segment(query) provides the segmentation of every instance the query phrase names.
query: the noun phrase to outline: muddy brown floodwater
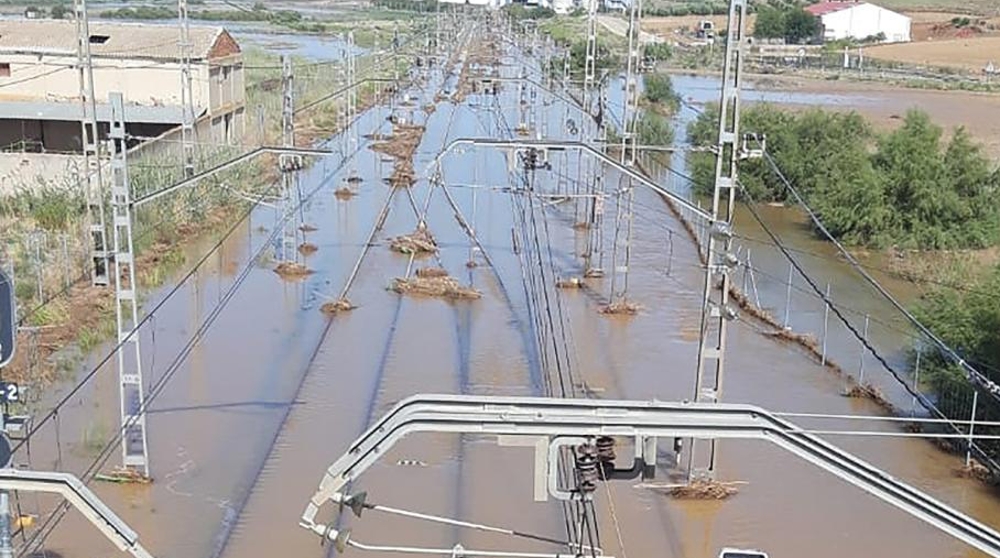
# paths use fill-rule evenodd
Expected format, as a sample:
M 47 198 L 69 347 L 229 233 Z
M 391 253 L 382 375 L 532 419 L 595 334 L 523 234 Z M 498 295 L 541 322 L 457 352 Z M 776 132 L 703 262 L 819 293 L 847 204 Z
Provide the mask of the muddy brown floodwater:
M 442 265 L 451 276 L 483 293 L 482 299 L 456 302 L 400 296 L 385 288 L 407 272 L 409 257 L 389 251 L 387 239 L 412 232 L 418 222 L 405 191 L 394 194 L 389 215 L 348 296 L 357 309 L 327 318 L 318 306 L 337 297 L 361 252 L 390 187 L 381 180 L 392 172 L 392 163 L 363 148 L 356 162 L 362 181 L 357 196 L 341 200 L 333 195 L 345 176 L 335 155 L 302 172 L 303 189 L 317 192 L 306 205 L 305 220 L 317 228 L 307 239 L 319 248 L 305 262 L 316 272 L 299 282 L 284 282 L 271 271 L 273 263 L 262 260 L 151 409 L 149 427 L 154 484 L 146 486 L 94 485 L 97 492 L 132 526 L 155 557 L 327 557 L 332 551 L 296 524 L 325 469 L 367 425 L 404 397 L 420 392 L 541 395 L 543 370 L 533 347 L 519 258 L 511 244 L 514 215 L 509 193 L 492 188 L 510 185 L 504 154 L 485 148 L 455 151 L 443 159 L 442 176 L 497 267 L 494 272 L 474 251 L 441 193 L 429 191 L 427 165 L 451 138 L 491 136 L 497 126 L 491 98 L 471 94 L 461 103 L 444 102 L 428 114 L 419 109 L 453 81 L 435 71 L 426 87 L 410 90 L 416 108 L 396 110 L 427 126 L 413 160 L 418 177 L 411 191 L 418 205 L 431 193 L 427 223 L 441 251 L 415 265 Z M 978 553 L 829 475 L 759 442 L 720 443 L 720 478 L 742 482 L 737 495 L 725 502 L 676 501 L 627 481 L 598 487 L 601 544 L 609 555 L 709 558 L 725 545 L 761 547 L 775 557 L 909 556 L 972 557 Z M 606 299 L 610 279 L 586 280 L 586 288 L 558 291 L 569 330 L 572 368 L 578 379 L 600 398 L 688 400 L 693 391 L 702 280 L 695 248 L 662 200 L 648 189 L 638 189 L 629 294 L 642 308 L 631 318 L 602 316 L 597 309 Z M 355 484 L 372 502 L 563 537 L 562 511 L 556 504 L 531 501 L 531 457 L 528 448 L 498 448 L 494 439 L 423 434 L 401 442 Z M 873 403 L 840 396 L 845 383 L 796 349 L 761 334 L 752 321 L 737 320 L 731 329 L 724 399 L 787 412 L 879 414 Z M 143 338 L 150 380 L 154 383 L 270 232 L 273 211 L 261 208 L 161 310 Z M 981 485 L 953 476 L 961 460 L 937 451 L 930 443 L 909 439 L 831 437 L 832 441 L 993 526 L 1000 524 L 1000 500 Z M 33 466 L 80 472 L 113 429 L 116 412 L 114 369 L 109 366 L 60 415 L 33 443 Z M 559 548 L 367 512 L 359 519 L 343 516 L 355 539 L 366 543 L 545 551 Z M 582 232 L 574 230 L 573 201 L 540 212 L 550 231 L 555 271 L 559 277 L 582 276 Z M 114 552 L 82 519 L 71 514 L 45 545 L 68 558 Z M 840 262 L 821 258 L 808 265 L 845 292 L 857 287 Z M 792 246 L 823 250 L 790 219 L 769 212 Z M 504 119 L 512 129 L 519 120 L 516 85 L 510 84 L 499 95 Z M 359 121 L 360 133 L 388 132 L 386 108 L 375 108 Z M 550 136 L 565 137 L 564 108 L 554 99 L 546 114 Z M 760 249 L 759 266 L 780 276 L 786 265 L 770 250 Z M 796 324 L 816 320 L 816 307 L 803 299 L 792 316 Z M 559 182 L 558 171 L 537 171 L 536 189 L 553 190 Z M 552 153 L 553 169 L 576 167 L 576 155 Z M 832 354 L 850 354 L 851 339 L 831 338 Z M 665 461 L 657 474 L 666 483 L 677 474 Z M 507 57 L 503 72 L 516 76 L 519 57 Z M 856 302 L 878 312 L 878 301 L 861 298 Z M 605 219 L 605 238 L 613 238 L 614 219 Z M 618 184 L 618 175 L 608 170 L 606 184 Z M 741 232 L 757 233 L 740 218 Z M 471 252 L 480 266 L 466 267 Z M 855 425 L 823 423 L 826 429 Z M 322 521 L 337 522 L 327 509 Z

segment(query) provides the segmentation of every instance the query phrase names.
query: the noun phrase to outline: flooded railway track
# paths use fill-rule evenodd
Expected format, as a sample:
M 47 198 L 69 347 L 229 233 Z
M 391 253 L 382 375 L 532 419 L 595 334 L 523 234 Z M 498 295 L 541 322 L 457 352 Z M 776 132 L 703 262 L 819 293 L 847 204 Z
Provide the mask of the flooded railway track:
M 455 222 L 454 207 L 470 201 L 431 204 L 426 218 L 442 242 L 439 264 L 486 293 L 479 301 L 453 303 L 386 293 L 383 285 L 410 267 L 405 258 L 375 244 L 360 269 L 350 297 L 359 307 L 322 321 L 317 308 L 301 308 L 306 290 L 330 295 L 335 282 L 349 273 L 358 248 L 366 249 L 367 219 L 377 215 L 384 169 L 376 154 L 370 154 L 361 193 L 348 201 L 335 201 L 330 183 L 324 189 L 324 198 L 308 211 L 317 225 L 316 277 L 302 286 L 285 285 L 286 321 L 253 331 L 285 340 L 267 355 L 263 387 L 238 394 L 251 403 L 270 390 L 281 393 L 271 414 L 191 442 L 215 448 L 184 447 L 199 463 L 171 470 L 169 487 L 226 502 L 228 509 L 220 528 L 213 523 L 212 558 L 286 554 L 302 558 L 328 556 L 333 550 L 319 547 L 316 538 L 295 524 L 324 469 L 366 425 L 401 398 L 416 392 L 539 394 L 544 383 L 536 347 L 537 323 L 525 318 L 528 301 L 505 277 L 520 279 L 521 260 L 508 245 L 515 222 L 508 194 L 493 195 L 476 228 L 494 266 L 490 270 L 465 268 L 468 236 Z M 622 483 L 600 487 L 598 511 L 606 553 L 616 556 L 711 557 L 724 543 L 765 546 L 775 555 L 910 554 L 924 556 L 979 556 L 825 477 L 758 446 L 738 442 L 721 446 L 723 477 L 750 482 L 729 502 L 677 502 L 651 490 Z M 656 195 L 640 198 L 653 217 L 637 221 L 631 293 L 644 307 L 628 320 L 598 315 L 608 282 L 558 294 L 564 304 L 578 382 L 597 397 L 687 399 L 692 393 L 695 340 L 690 331 L 699 318 L 702 272 L 693 243 L 679 241 L 670 250 L 675 263 L 664 273 L 663 226 L 681 229 Z M 423 436 L 399 445 L 358 484 L 378 503 L 554 535 L 565 530 L 557 504 L 531 504 L 530 451 L 497 447 L 495 441 L 476 437 Z M 821 410 L 832 413 L 873 412 L 865 403 L 838 396 L 838 384 L 796 351 L 775 343 L 745 322 L 734 327 L 730 353 L 739 370 L 727 386 L 727 400 L 752 402 L 782 410 Z M 962 481 L 949 478 L 949 461 L 915 441 L 874 442 L 852 439 L 843 445 L 892 470 L 896 470 L 979 515 L 1000 517 L 997 503 Z M 367 512 L 363 518 L 343 518 L 360 541 L 448 548 L 457 542 L 468 548 L 527 548 L 500 536 L 425 525 Z M 167 557 L 205 555 L 200 537 L 188 547 L 172 541 L 192 519 L 172 515 L 194 508 L 165 499 L 157 485 L 148 497 L 116 488 L 101 489 L 114 495 Z M 430 110 L 423 121 L 427 131 L 414 156 L 424 159 L 451 135 L 490 134 L 465 100 L 452 103 L 452 114 Z M 559 208 L 547 208 L 554 275 L 579 271 L 579 233 L 573 230 L 574 219 Z M 389 200 L 395 219 L 387 222 L 384 234 L 412 232 L 409 211 L 418 212 L 413 196 L 436 187 L 418 179 L 406 195 Z M 205 463 L 239 464 L 230 474 L 243 499 L 216 495 Z M 170 427 L 163 412 L 159 430 L 197 438 L 198 421 L 183 418 Z M 461 158 L 446 165 L 448 179 L 457 182 L 478 174 Z M 179 399 L 190 405 L 207 381 L 199 367 Z M 505 162 L 496 157 L 480 164 L 488 176 L 508 176 Z M 670 454 L 661 451 L 663 480 L 670 481 Z M 253 353 L 246 337 L 227 344 Z M 148 508 L 145 498 L 163 505 L 170 515 Z M 254 451 L 237 450 L 237 438 L 254 444 Z M 225 361 L 208 351 L 206 368 Z M 261 292 L 274 292 L 274 277 L 269 275 Z M 385 110 L 375 107 L 370 118 L 381 121 Z M 409 91 L 425 102 L 429 93 Z M 539 171 L 544 187 L 553 179 Z M 517 103 L 507 91 L 503 104 Z M 548 128 L 560 129 L 558 116 Z M 899 540 L 884 540 L 890 530 Z

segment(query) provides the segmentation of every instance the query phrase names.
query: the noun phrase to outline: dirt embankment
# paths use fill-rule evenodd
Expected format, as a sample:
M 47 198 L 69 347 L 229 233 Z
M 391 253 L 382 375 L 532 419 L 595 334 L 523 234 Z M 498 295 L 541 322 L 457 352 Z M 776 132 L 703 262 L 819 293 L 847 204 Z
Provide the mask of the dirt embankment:
M 78 357 L 60 352 L 78 342 L 85 351 L 115 333 L 114 312 L 114 287 L 96 287 L 89 285 L 90 280 L 88 276 L 85 280 L 71 287 L 64 296 L 52 300 L 27 319 L 29 323 L 40 318 L 43 313 L 47 318 L 41 327 L 21 329 L 17 336 L 18 349 L 12 362 L 3 370 L 4 379 L 33 387 L 37 392 L 59 379 L 60 372 L 74 365 Z M 182 251 L 184 246 L 203 235 L 219 229 L 232 221 L 232 213 L 221 207 L 208 212 L 203 219 L 195 220 L 177 227 L 171 240 L 160 239 L 136 256 L 136 268 L 140 286 L 144 275 L 160 276 L 150 271 L 163 266 L 174 266 L 179 261 L 183 261 Z M 125 269 L 121 280 L 126 281 Z
M 28 321 L 40 321 L 44 327 L 23 329 L 18 335 L 18 350 L 13 360 L 4 370 L 4 379 L 32 386 L 37 392 L 59 379 L 60 371 L 72 367 L 78 357 L 60 351 L 77 344 L 86 352 L 100 341 L 114 336 L 114 288 L 91 287 L 88 278 L 69 289 L 65 295 L 50 302 Z M 170 238 L 163 237 L 136 255 L 136 267 L 141 285 L 143 276 L 162 276 L 152 270 L 176 266 L 178 261 L 183 262 L 182 250 L 199 237 L 218 230 L 234 221 L 232 206 L 210 209 L 206 216 L 177 226 Z M 307 114 L 297 120 L 296 146 L 311 146 L 319 139 L 337 131 L 340 126 L 323 123 L 321 113 Z M 278 180 L 280 175 L 277 156 L 268 154 L 256 163 L 260 169 L 259 180 L 266 184 Z M 359 98 L 359 111 L 364 111 L 374 105 L 376 94 L 372 91 Z M 391 87 L 382 89 L 382 94 L 391 94 Z M 42 312 L 47 317 L 40 320 Z

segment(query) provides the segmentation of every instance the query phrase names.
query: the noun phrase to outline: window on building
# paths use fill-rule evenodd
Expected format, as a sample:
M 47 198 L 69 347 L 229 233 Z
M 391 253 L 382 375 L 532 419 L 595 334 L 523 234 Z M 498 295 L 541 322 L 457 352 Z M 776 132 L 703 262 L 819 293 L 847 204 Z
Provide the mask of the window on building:
M 92 44 L 104 44 L 111 38 L 107 35 L 95 35 L 89 35 L 89 42 Z
M 0 63 L 0 77 L 9 77 L 11 74 L 11 68 L 9 63 Z

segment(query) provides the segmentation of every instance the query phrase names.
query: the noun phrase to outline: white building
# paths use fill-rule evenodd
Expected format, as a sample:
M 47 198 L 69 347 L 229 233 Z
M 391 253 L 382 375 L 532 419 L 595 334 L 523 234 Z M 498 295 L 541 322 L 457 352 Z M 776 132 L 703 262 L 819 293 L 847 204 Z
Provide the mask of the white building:
M 573 11 L 574 7 L 574 0 L 552 0 L 551 7 L 555 13 L 562 15 L 566 15 Z
M 79 152 L 82 114 L 76 58 L 76 22 L 55 20 L 2 20 L 0 24 L 0 149 L 36 152 Z M 110 112 L 107 99 L 111 91 L 122 92 L 126 101 L 125 116 L 128 133 L 143 137 L 159 136 L 177 127 L 182 121 L 179 28 L 174 26 L 122 23 L 93 22 L 89 25 L 98 125 L 106 131 Z M 199 141 L 226 143 L 239 141 L 244 127 L 244 80 L 242 54 L 236 41 L 223 28 L 195 26 L 191 28 L 192 93 Z
M 823 29 L 823 37 L 825 41 L 848 39 L 862 40 L 882 35 L 884 36 L 884 42 L 910 42 L 911 18 L 866 2 L 828 1 L 806 7 L 806 11 L 820 18 Z

